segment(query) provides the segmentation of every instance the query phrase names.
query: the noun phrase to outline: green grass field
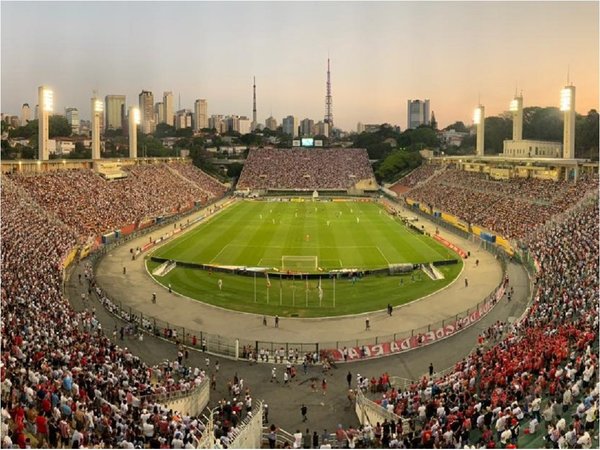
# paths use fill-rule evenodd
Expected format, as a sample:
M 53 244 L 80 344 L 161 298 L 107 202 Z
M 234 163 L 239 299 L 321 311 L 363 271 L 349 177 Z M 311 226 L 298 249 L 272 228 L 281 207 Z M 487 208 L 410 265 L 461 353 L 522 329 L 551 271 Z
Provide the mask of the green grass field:
M 395 263 L 424 263 L 439 260 L 460 259 L 456 254 L 427 236 L 414 232 L 392 217 L 378 203 L 364 202 L 294 202 L 240 201 L 194 229 L 153 252 L 153 256 L 194 263 L 229 266 L 265 267 L 272 271 L 287 271 L 288 267 L 282 267 L 282 259 L 296 268 L 289 270 L 323 273 L 321 284 L 323 295 L 319 299 L 318 280 L 281 280 L 275 275 L 270 275 L 270 289 L 264 274 L 259 273 L 256 278 L 178 267 L 162 277 L 153 277 L 160 283 L 183 295 L 222 307 L 261 314 L 307 317 L 342 315 L 384 309 L 388 303 L 399 305 L 431 293 L 447 285 L 460 273 L 462 263 L 439 267 L 446 278 L 435 281 L 420 271 L 401 276 L 368 276 L 355 282 L 343 277 L 333 282 L 326 271 L 344 268 L 370 269 L 383 268 Z M 317 257 L 318 270 L 312 257 L 307 262 L 289 260 L 296 256 Z M 160 264 L 149 260 L 147 264 L 150 272 Z M 223 281 L 223 289 L 219 291 L 217 284 L 219 278 Z

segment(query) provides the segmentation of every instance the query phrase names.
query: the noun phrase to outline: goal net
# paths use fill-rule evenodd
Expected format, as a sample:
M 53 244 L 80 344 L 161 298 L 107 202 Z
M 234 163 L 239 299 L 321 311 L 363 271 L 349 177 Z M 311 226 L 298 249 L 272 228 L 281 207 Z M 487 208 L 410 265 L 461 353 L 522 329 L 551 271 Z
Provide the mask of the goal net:
M 297 271 L 306 270 L 317 270 L 318 266 L 318 256 L 293 256 L 283 255 L 282 258 L 282 269 L 285 270 Z

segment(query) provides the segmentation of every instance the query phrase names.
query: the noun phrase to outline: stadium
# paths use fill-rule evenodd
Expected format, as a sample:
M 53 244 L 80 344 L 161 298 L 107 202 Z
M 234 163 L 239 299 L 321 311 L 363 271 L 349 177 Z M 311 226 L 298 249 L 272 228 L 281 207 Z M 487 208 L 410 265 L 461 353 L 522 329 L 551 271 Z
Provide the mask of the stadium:
M 544 174 L 516 159 L 432 157 L 388 188 L 378 186 L 365 149 L 251 149 L 236 186 L 227 185 L 180 158 L 141 158 L 117 161 L 2 162 L 2 382 L 3 432 L 20 446 L 79 447 L 123 448 L 124 443 L 150 448 L 188 448 L 291 446 L 303 426 L 300 406 L 307 404 L 318 444 L 334 447 L 541 446 L 555 435 L 585 448 L 597 443 L 598 263 L 598 165 L 576 160 L 538 162 Z

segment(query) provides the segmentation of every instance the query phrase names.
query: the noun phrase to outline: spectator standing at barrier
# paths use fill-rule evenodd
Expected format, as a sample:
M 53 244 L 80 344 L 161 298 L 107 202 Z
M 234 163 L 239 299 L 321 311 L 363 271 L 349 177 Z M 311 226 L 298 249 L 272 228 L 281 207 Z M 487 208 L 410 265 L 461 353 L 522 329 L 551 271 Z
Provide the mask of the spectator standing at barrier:
M 306 449 L 310 449 L 311 447 L 311 435 L 309 430 L 307 427 L 306 432 L 303 437 L 303 448 Z
M 269 447 L 270 449 L 274 449 L 276 445 L 276 427 L 273 423 L 270 427 L 268 437 Z
M 303 438 L 302 432 L 298 429 L 293 435 L 294 439 L 293 446 L 293 448 L 297 449 L 302 447 L 302 436 Z

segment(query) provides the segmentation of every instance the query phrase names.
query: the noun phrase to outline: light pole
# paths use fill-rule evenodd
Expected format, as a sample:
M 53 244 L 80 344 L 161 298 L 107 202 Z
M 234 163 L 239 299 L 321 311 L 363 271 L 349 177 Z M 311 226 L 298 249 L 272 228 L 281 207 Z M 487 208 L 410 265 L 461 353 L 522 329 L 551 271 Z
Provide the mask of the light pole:
M 49 116 L 53 109 L 53 91 L 45 86 L 38 86 L 38 102 L 39 106 L 38 113 L 38 159 L 45 161 L 49 159 L 49 151 L 48 147 L 49 133 Z
M 137 158 L 137 127 L 140 123 L 140 112 L 139 108 L 135 107 L 130 107 L 129 110 L 129 157 L 133 159 Z
M 570 85 L 561 90 L 560 109 L 564 114 L 563 154 L 563 159 L 570 159 L 574 158 L 575 128 L 575 86 Z
M 92 109 L 92 159 L 96 160 L 100 159 L 100 117 L 104 110 L 104 106 L 103 101 L 95 97 L 91 99 Z
M 476 148 L 476 156 L 484 156 L 484 133 L 485 111 L 484 106 L 480 104 L 475 110 L 474 115 L 473 122 L 477 125 Z

